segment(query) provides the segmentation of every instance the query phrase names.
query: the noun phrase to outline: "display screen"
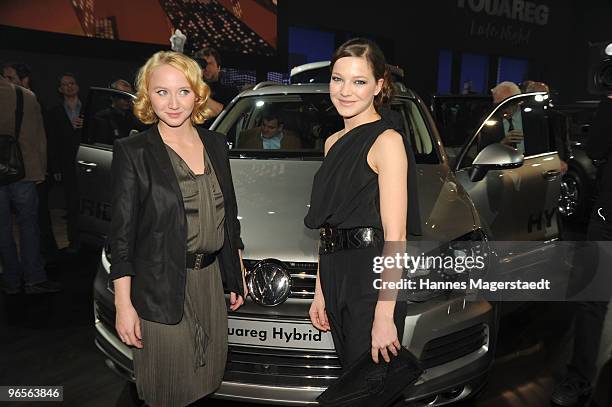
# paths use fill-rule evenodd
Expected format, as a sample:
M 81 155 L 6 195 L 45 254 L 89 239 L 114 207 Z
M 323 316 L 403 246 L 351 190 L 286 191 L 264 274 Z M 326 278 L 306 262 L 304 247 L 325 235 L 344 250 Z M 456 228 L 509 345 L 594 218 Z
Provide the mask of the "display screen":
M 170 45 L 170 36 L 179 28 L 187 37 L 184 50 L 188 54 L 204 47 L 213 47 L 221 51 L 250 55 L 276 56 L 277 51 L 277 0 L 72 0 L 14 0 L 0 2 L 0 24 L 4 25 L 37 30 L 117 40 Z

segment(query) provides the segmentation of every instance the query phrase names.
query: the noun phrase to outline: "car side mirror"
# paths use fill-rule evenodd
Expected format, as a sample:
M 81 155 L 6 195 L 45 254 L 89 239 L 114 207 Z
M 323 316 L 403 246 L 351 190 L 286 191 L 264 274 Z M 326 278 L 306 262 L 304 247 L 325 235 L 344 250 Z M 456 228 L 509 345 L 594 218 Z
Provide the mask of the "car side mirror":
M 470 180 L 474 182 L 482 180 L 489 170 L 499 170 L 515 168 L 522 166 L 524 159 L 524 155 L 516 149 L 500 143 L 495 143 L 485 147 L 476 157 L 473 162 L 472 167 L 470 170 Z

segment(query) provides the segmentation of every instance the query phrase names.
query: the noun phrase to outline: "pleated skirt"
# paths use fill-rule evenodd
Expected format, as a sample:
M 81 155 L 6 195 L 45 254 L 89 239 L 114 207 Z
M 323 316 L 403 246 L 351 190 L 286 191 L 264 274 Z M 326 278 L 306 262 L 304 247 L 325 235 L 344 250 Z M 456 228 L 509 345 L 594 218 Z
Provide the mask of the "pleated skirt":
M 175 407 L 188 405 L 215 391 L 220 386 L 225 369 L 227 353 L 227 313 L 218 260 L 208 267 L 198 270 L 187 269 L 186 293 L 183 319 L 177 325 L 167 325 L 141 319 L 143 349 L 134 349 L 133 353 L 136 382 L 139 398 L 152 407 Z

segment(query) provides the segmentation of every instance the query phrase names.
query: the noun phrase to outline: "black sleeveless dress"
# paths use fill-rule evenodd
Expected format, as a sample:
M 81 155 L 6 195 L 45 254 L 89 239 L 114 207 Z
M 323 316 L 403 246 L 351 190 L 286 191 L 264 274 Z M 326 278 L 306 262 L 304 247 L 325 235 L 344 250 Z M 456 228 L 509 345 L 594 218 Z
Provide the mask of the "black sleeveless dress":
M 313 229 L 324 227 L 346 228 L 365 227 L 373 227 L 382 230 L 378 184 L 378 176 L 367 164 L 367 154 L 379 135 L 393 126 L 383 119 L 355 127 L 344 135 L 332 146 L 315 176 L 312 189 L 310 209 L 304 221 L 306 226 Z M 319 264 L 320 281 L 335 347 L 343 366 L 347 366 L 371 349 L 371 332 L 376 304 L 378 300 L 378 291 L 374 288 L 373 281 L 377 277 L 373 272 L 373 257 L 382 255 L 382 247 L 365 248 L 344 250 L 328 254 L 320 255 Z M 406 312 L 406 303 L 398 301 L 395 307 L 395 322 L 401 343 Z

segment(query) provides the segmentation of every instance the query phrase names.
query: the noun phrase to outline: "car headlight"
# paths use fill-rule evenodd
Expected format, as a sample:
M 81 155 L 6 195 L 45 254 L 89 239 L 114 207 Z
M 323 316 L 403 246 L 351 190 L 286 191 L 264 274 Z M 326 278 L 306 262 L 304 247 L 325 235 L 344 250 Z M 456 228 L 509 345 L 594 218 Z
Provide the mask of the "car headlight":
M 110 274 L 111 262 L 111 254 L 110 245 L 107 241 L 102 249 L 101 258 L 102 265 L 108 274 L 109 272 Z
M 440 245 L 422 254 L 424 260 L 420 265 L 410 272 L 408 277 L 417 281 L 417 288 L 413 290 L 408 290 L 404 293 L 408 301 L 417 302 L 422 302 L 448 293 L 453 290 L 445 289 L 423 289 L 420 279 L 435 283 L 444 282 L 458 282 L 467 281 L 471 278 L 483 278 L 489 269 L 491 262 L 491 252 L 488 239 L 484 232 L 480 229 L 476 229 L 458 238 Z
M 448 249 L 445 254 L 455 257 L 455 265 L 460 264 L 459 259 L 463 259 L 463 266 L 461 270 L 445 270 L 446 275 L 461 274 L 465 274 L 471 277 L 481 277 L 485 275 L 490 267 L 491 259 L 491 251 L 488 239 L 485 233 L 481 229 L 477 229 L 448 243 Z M 468 266 L 465 265 L 465 259 L 480 259 L 480 262 L 473 262 Z

